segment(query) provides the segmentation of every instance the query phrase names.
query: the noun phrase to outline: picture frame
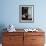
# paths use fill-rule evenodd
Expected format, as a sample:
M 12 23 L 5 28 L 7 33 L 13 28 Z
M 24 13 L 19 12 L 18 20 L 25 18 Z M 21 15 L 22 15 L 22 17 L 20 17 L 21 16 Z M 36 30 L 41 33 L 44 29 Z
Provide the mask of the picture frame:
M 21 22 L 24 23 L 22 22 L 26 23 L 30 22 L 34 22 L 34 5 L 19 5 L 19 22 Z

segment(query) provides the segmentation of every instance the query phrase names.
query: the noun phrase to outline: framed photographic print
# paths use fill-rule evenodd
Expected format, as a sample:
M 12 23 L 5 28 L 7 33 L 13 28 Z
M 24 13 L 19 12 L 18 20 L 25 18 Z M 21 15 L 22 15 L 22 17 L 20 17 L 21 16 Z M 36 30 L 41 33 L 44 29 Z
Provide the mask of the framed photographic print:
M 19 5 L 19 21 L 22 22 L 26 22 L 24 23 L 29 22 L 34 22 L 34 5 Z

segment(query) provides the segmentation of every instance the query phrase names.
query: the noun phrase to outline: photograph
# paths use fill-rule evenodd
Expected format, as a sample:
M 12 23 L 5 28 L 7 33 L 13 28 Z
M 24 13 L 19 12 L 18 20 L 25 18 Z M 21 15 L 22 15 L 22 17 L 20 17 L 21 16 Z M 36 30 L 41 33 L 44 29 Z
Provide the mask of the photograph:
M 33 22 L 34 20 L 33 21 L 34 17 L 34 5 L 20 5 L 19 8 L 19 18 L 20 22 Z

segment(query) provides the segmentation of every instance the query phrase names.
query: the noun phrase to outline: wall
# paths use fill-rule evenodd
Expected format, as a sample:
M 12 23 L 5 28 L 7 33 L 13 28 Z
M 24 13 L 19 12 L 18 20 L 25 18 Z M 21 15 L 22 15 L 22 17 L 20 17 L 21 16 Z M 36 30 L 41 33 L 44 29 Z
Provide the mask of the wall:
M 31 27 L 29 28 L 34 27 L 40 27 L 38 26 L 46 28 L 46 12 L 45 14 L 46 10 L 46 5 L 45 7 L 46 1 L 41 0 L 43 1 L 39 0 L 1 0 L 1 9 L 0 22 L 0 26 L 2 24 L 6 26 L 10 24 L 12 24 L 17 28 L 27 28 Z M 34 4 L 34 23 L 20 23 L 19 20 L 19 5 L 31 5 Z
M 42 28 L 46 33 L 46 7 L 45 3 L 46 5 L 46 0 L 0 0 L 0 28 L 1 26 L 0 32 L 3 26 L 3 29 L 5 27 L 9 25 L 9 24 L 13 24 L 15 27 L 16 28 L 21 28 L 19 29 L 26 28 L 38 28 L 36 27 Z M 34 23 L 20 23 L 19 20 L 19 5 L 32 5 L 33 3 L 34 7 Z

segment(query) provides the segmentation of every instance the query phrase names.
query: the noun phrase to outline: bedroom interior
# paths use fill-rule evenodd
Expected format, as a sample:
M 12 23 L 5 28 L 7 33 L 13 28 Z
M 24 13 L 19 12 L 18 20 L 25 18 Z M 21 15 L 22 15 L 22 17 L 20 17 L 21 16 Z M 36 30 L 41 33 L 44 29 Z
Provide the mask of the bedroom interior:
M 8 46 L 13 46 L 13 45 L 16 46 L 17 45 L 17 46 L 34 46 L 35 45 L 35 46 L 38 45 L 38 46 L 46 46 L 46 5 L 45 4 L 46 4 L 46 0 L 0 0 L 0 46 L 6 46 L 7 44 Z M 29 19 L 30 18 L 29 16 L 27 17 L 26 16 L 24 16 L 24 19 L 23 18 L 20 18 L 24 14 L 24 12 L 22 13 L 21 9 L 22 10 L 22 8 L 23 8 L 23 11 L 24 9 L 29 9 L 29 10 L 27 10 L 27 12 L 28 14 L 27 15 L 29 14 L 29 15 L 33 15 L 31 16 L 33 18 Z M 12 24 L 14 26 L 14 28 L 12 27 L 11 30 L 9 32 L 7 32 L 7 29 L 9 25 L 11 25 Z M 16 42 L 15 42 L 18 39 L 18 41 L 19 41 L 17 44 L 15 44 Z M 22 6 L 22 8 L 20 8 L 20 4 Z M 34 7 L 31 6 L 32 4 Z M 8 43 L 8 42 L 11 42 L 11 43 Z M 28 42 L 31 42 L 31 43 L 28 43 Z M 25 19 L 25 17 L 27 18 Z M 20 19 L 22 19 L 21 21 Z M 32 21 L 32 19 L 34 20 Z M 13 30 L 15 30 L 15 32 Z M 9 37 L 7 38 L 7 36 Z M 13 41 L 12 43 L 11 41 Z M 40 41 L 39 43 L 38 41 Z M 29 8 L 28 5 L 29 5 Z M 15 41 L 14 41 L 15 38 Z M 23 7 L 23 6 L 25 6 Z M 29 11 L 31 11 L 29 12 Z M 16 28 L 14 29 L 14 28 Z M 30 36 L 32 36 L 30 37 Z M 33 38 L 35 38 L 33 39 Z M 36 38 L 38 38 L 36 39 Z M 26 39 L 28 39 L 26 40 Z M 22 40 L 24 40 L 22 41 Z M 30 6 L 31 6 L 31 7 Z M 30 13 L 31 12 L 31 13 Z M 29 18 L 28 17 L 29 17 Z M 13 29 L 12 28 L 13 28 Z M 13 32 L 13 33 L 12 32 Z M 16 39 L 17 38 L 17 39 Z M 19 38 L 19 39 L 18 38 Z M 35 41 L 36 41 L 36 42 Z M 19 42 L 20 42 L 20 43 Z M 36 42 L 37 42 L 37 43 Z M 7 43 L 8 43 L 8 44 Z M 19 44 L 18 43 L 19 43 Z M 12 45 L 11 45 L 12 44 Z M 18 44 L 18 45 L 17 44 Z

